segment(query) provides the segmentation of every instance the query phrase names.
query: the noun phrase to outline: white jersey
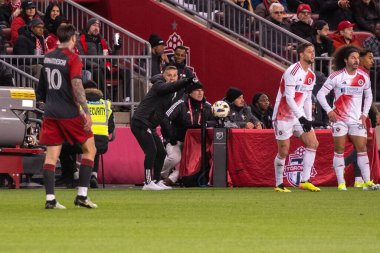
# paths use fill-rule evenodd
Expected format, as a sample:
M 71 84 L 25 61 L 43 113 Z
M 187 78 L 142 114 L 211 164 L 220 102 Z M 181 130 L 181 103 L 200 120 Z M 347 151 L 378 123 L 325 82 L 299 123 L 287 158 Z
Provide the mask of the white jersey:
M 273 116 L 273 120 L 292 121 L 299 118 L 303 116 L 307 118 L 308 120 L 312 120 L 312 106 L 311 101 L 312 91 L 315 84 L 315 74 L 310 68 L 305 72 L 300 63 L 298 62 L 289 67 L 284 73 L 282 77 L 274 108 Z
M 345 69 L 333 72 L 326 81 L 318 93 L 317 98 L 323 109 L 328 113 L 333 110 L 338 115 L 338 120 L 346 122 L 360 122 L 359 118 L 363 114 L 367 116 L 372 103 L 372 95 L 370 78 L 367 73 L 360 69 L 358 69 L 354 75 L 349 75 Z M 334 106 L 332 109 L 328 103 L 327 104 L 326 96 L 331 90 L 334 90 Z M 362 106 L 363 92 L 364 94 L 365 101 L 362 111 Z

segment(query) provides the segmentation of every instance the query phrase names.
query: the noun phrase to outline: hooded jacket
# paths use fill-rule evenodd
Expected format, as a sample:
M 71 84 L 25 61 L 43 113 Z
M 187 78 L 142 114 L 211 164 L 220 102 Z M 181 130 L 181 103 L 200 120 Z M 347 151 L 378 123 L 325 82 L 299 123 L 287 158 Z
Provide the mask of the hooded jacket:
M 350 45 L 355 46 L 359 48 L 361 48 L 360 42 L 355 38 L 355 35 L 353 35 L 351 42 L 348 44 L 346 44 L 346 42 L 343 37 L 343 36 L 340 35 L 338 31 L 337 31 L 330 35 L 331 40 L 333 41 L 333 45 L 334 49 L 335 50 L 343 46 Z
M 154 129 L 161 123 L 164 118 L 166 112 L 169 108 L 171 104 L 172 100 L 173 93 L 188 86 L 191 82 L 187 79 L 185 79 L 170 83 L 167 83 L 162 74 L 158 74 L 151 78 L 153 85 L 149 91 L 145 96 L 137 108 L 132 119 L 136 123 L 148 128 Z
M 38 39 L 45 55 L 46 51 L 46 48 L 44 39 L 42 36 L 38 37 L 34 34 L 27 28 L 18 37 L 13 49 L 13 54 L 16 55 L 35 55 L 36 43 L 36 39 Z M 25 59 L 25 64 L 30 64 L 30 59 Z M 36 64 L 33 60 L 31 64 Z
M 238 107 L 234 104 L 233 103 L 229 103 L 230 108 L 230 112 L 227 118 L 227 123 L 226 125 L 232 128 L 245 128 L 247 123 L 250 122 L 256 125 L 256 124 L 260 122 L 257 118 L 253 115 L 249 106 Z

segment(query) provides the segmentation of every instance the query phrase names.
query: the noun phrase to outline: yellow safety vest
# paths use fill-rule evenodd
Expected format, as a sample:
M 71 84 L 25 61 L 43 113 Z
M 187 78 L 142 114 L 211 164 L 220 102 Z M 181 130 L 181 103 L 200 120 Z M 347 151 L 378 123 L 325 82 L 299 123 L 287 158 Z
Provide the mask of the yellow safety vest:
M 108 121 L 110 116 L 112 112 L 110 101 L 101 99 L 98 101 L 87 101 L 87 104 L 91 115 L 92 123 L 92 131 L 94 135 L 101 135 L 108 136 Z

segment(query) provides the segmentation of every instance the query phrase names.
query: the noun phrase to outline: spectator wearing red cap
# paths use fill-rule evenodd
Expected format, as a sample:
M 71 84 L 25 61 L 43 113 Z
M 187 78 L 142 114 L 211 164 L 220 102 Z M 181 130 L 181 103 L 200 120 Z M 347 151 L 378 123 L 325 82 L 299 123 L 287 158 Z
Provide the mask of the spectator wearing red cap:
M 306 39 L 312 36 L 312 26 L 313 21 L 311 17 L 311 9 L 310 5 L 306 4 L 300 4 L 297 9 L 297 17 L 298 21 L 292 24 L 290 28 L 290 31 L 295 34 L 302 38 Z
M 321 19 L 327 21 L 331 30 L 336 30 L 338 25 L 341 21 L 347 20 L 348 21 L 353 22 L 353 14 L 350 8 L 350 1 L 348 0 L 326 0 L 321 6 L 319 19 Z
M 332 38 L 334 50 L 346 45 L 352 45 L 357 47 L 360 48 L 361 46 L 360 42 L 356 39 L 353 33 L 353 27 L 357 26 L 354 24 L 349 21 L 344 21 L 340 22 L 337 28 L 337 31 L 330 36 L 331 40 Z
M 354 18 L 358 26 L 358 29 L 368 31 L 374 33 L 375 31 L 375 23 L 376 19 L 380 18 L 380 7 L 379 3 L 378 3 L 373 0 L 356 0 L 358 1 L 352 3 L 352 9 Z

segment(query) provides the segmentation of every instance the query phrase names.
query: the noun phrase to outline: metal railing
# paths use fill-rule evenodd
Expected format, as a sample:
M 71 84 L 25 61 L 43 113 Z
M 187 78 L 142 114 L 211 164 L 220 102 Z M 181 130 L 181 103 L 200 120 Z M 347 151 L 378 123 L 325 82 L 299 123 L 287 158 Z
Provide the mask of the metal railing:
M 261 56 L 266 55 L 270 56 L 280 63 L 289 66 L 298 60 L 298 56 L 295 51 L 295 46 L 300 43 L 307 42 L 307 41 L 265 19 L 227 0 L 160 0 L 172 4 L 183 9 L 187 12 L 192 14 L 206 23 L 209 28 L 214 27 L 236 38 L 257 50 Z
M 104 98 L 111 100 L 113 105 L 134 107 L 140 102 L 146 93 L 149 82 L 147 67 L 151 56 L 81 56 L 84 66 L 82 71 L 84 80 L 89 79 L 93 80 L 98 84 L 98 88 L 103 91 Z M 29 87 L 35 88 L 37 87 L 44 56 L 12 55 L 2 55 L 0 58 L 13 72 L 16 86 Z M 111 64 L 106 64 L 107 61 Z
M 115 33 L 119 33 L 122 46 L 120 50 L 120 55 L 151 55 L 151 47 L 149 43 L 141 38 L 117 25 L 99 15 L 71 0 L 62 0 L 58 2 L 60 6 L 62 11 L 62 15 L 68 19 L 76 28 L 78 32 L 82 32 L 86 27 L 88 20 L 92 18 L 95 18 L 99 20 L 101 24 L 100 33 L 104 39 L 108 42 L 110 46 L 114 44 L 113 37 Z M 48 0 L 36 1 L 37 10 L 40 12 L 45 13 L 47 7 L 50 1 Z

